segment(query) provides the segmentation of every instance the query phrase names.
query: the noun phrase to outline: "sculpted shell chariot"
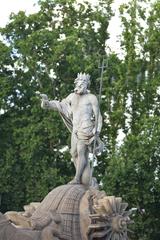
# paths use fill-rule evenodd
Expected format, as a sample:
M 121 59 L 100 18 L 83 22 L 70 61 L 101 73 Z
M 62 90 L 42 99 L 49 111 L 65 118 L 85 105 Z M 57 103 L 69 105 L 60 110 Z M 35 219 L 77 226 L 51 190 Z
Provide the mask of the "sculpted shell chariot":
M 94 239 L 117 240 L 127 240 L 127 225 L 130 221 L 129 216 L 130 212 L 126 211 L 127 203 L 122 203 L 122 198 L 116 198 L 112 196 L 108 197 L 104 192 L 91 187 L 89 189 L 85 189 L 84 185 L 74 185 L 66 184 L 68 185 L 63 185 L 56 188 L 51 191 L 31 214 L 28 212 L 14 214 L 13 213 L 7 213 L 6 215 L 15 226 L 19 226 L 22 230 L 26 227 L 34 232 L 38 230 L 41 234 L 38 239 L 49 240 L 56 240 L 60 239 L 67 240 L 90 240 Z

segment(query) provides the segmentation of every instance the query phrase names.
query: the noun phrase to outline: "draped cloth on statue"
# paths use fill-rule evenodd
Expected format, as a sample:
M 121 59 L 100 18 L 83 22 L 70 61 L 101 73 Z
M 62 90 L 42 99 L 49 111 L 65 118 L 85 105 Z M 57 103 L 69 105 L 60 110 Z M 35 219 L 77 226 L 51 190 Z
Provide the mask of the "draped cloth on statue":
M 54 100 L 54 104 L 56 105 L 56 109 L 57 109 L 65 124 L 69 131 L 72 133 L 73 127 L 72 118 L 72 114 L 71 107 L 69 103 L 69 102 L 64 99 L 64 100 L 61 101 L 61 102 Z

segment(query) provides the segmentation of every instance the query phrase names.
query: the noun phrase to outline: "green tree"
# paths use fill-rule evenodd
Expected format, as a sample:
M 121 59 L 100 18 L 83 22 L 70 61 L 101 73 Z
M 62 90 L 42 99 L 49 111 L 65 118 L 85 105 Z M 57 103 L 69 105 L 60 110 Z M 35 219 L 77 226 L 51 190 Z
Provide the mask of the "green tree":
M 135 0 L 121 6 L 120 10 L 123 29 L 121 44 L 124 51 L 124 58 L 118 68 L 119 76 L 112 91 L 111 97 L 112 101 L 112 112 L 109 116 L 115 116 L 115 118 L 109 118 L 109 127 L 118 126 L 117 131 L 120 130 L 125 133 L 123 143 L 119 146 L 117 143 L 117 134 L 112 135 L 114 141 L 110 142 L 110 150 L 108 155 L 105 159 L 107 168 L 103 180 L 104 188 L 108 194 L 119 195 L 123 197 L 130 205 L 130 207 L 137 208 L 135 215 L 134 233 L 131 238 L 144 240 L 155 239 L 159 239 L 160 235 L 159 228 L 158 212 L 160 208 L 160 187 L 159 183 L 160 171 L 159 137 L 160 133 L 159 106 L 159 29 L 159 14 L 160 6 L 158 1 L 150 6 L 150 11 L 146 15 L 146 9 L 141 5 L 141 1 Z M 118 95 L 114 94 L 118 86 Z M 114 96 L 119 96 L 120 101 Z M 113 107 L 117 105 L 117 109 Z M 118 113 L 122 110 L 122 114 Z
M 65 150 L 67 144 L 70 145 L 70 137 L 58 114 L 54 112 L 43 111 L 40 107 L 40 103 L 35 93 L 37 91 L 44 92 L 51 98 L 62 99 L 72 91 L 74 78 L 78 72 L 85 71 L 92 75 L 92 91 L 97 94 L 99 90 L 99 81 L 98 60 L 103 54 L 107 59 L 107 66 L 105 70 L 101 106 L 104 122 L 102 135 L 106 146 L 106 152 L 99 157 L 94 173 L 102 184 L 103 189 L 109 194 L 123 197 L 129 203 L 129 207 L 137 208 L 135 215 L 134 233 L 130 239 L 149 240 L 158 240 L 160 235 L 159 229 L 158 212 L 160 205 L 160 187 L 159 183 L 160 173 L 159 140 L 160 130 L 159 109 L 160 103 L 159 80 L 159 33 L 160 5 L 158 1 L 151 5 L 149 1 L 149 11 L 143 6 L 147 1 L 134 0 L 122 5 L 120 11 L 123 30 L 121 38 L 121 46 L 124 52 L 124 59 L 120 59 L 115 53 L 106 54 L 106 41 L 109 37 L 107 30 L 112 13 L 111 8 L 111 0 L 99 0 L 96 7 L 87 2 L 76 4 L 76 0 L 47 0 L 39 1 L 40 11 L 27 17 L 24 12 L 20 12 L 16 15 L 12 14 L 8 25 L 0 31 L 5 40 L 0 45 L 0 106 L 2 110 L 0 116 L 0 177 L 1 208 L 3 212 L 9 209 L 18 210 L 27 202 L 41 200 L 53 187 L 68 182 L 74 174 L 74 169 L 70 159 L 69 149 Z M 123 142 L 119 143 L 120 132 L 124 137 Z
M 40 108 L 40 102 L 35 93 L 38 91 L 48 94 L 51 99 L 56 98 L 61 99 L 68 95 L 73 88 L 74 79 L 78 72 L 85 71 L 91 74 L 93 81 L 93 85 L 98 86 L 97 77 L 98 76 L 97 63 L 100 54 L 105 53 L 105 41 L 109 36 L 107 30 L 110 18 L 112 17 L 111 6 L 112 0 L 106 1 L 100 0 L 96 7 L 87 2 L 77 4 L 75 0 L 49 0 L 45 1 L 39 1 L 40 8 L 39 12 L 28 16 L 22 11 L 17 14 L 12 14 L 9 22 L 6 27 L 1 29 L 1 34 L 4 38 L 2 51 L 4 52 L 1 56 L 2 60 L 2 64 L 5 70 L 0 80 L 1 94 L 0 108 L 4 111 L 0 116 L 0 129 L 2 129 L 1 148 L 1 160 L 0 175 L 3 181 L 0 181 L 1 203 L 1 211 L 20 209 L 23 205 L 32 201 L 39 201 L 53 188 L 58 185 L 68 182 L 74 175 L 74 169 L 70 159 L 69 149 L 64 151 L 67 144 L 70 145 L 70 137 L 58 114 L 54 112 L 45 111 Z

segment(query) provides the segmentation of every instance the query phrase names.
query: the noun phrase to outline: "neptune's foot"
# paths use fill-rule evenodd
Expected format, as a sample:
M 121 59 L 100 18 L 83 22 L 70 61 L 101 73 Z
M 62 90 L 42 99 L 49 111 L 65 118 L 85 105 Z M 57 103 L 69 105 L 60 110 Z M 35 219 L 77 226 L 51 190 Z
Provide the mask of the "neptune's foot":
M 73 180 L 68 183 L 68 184 L 73 185 L 78 184 L 76 185 L 81 184 L 80 181 L 75 178 Z

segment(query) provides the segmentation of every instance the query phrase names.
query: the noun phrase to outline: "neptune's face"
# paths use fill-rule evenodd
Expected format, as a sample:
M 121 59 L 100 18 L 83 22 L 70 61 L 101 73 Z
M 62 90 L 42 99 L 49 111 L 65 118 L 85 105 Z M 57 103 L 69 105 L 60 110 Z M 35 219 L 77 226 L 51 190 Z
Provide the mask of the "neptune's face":
M 75 83 L 75 87 L 74 92 L 77 94 L 81 95 L 87 93 L 87 83 L 83 81 L 80 80 Z

